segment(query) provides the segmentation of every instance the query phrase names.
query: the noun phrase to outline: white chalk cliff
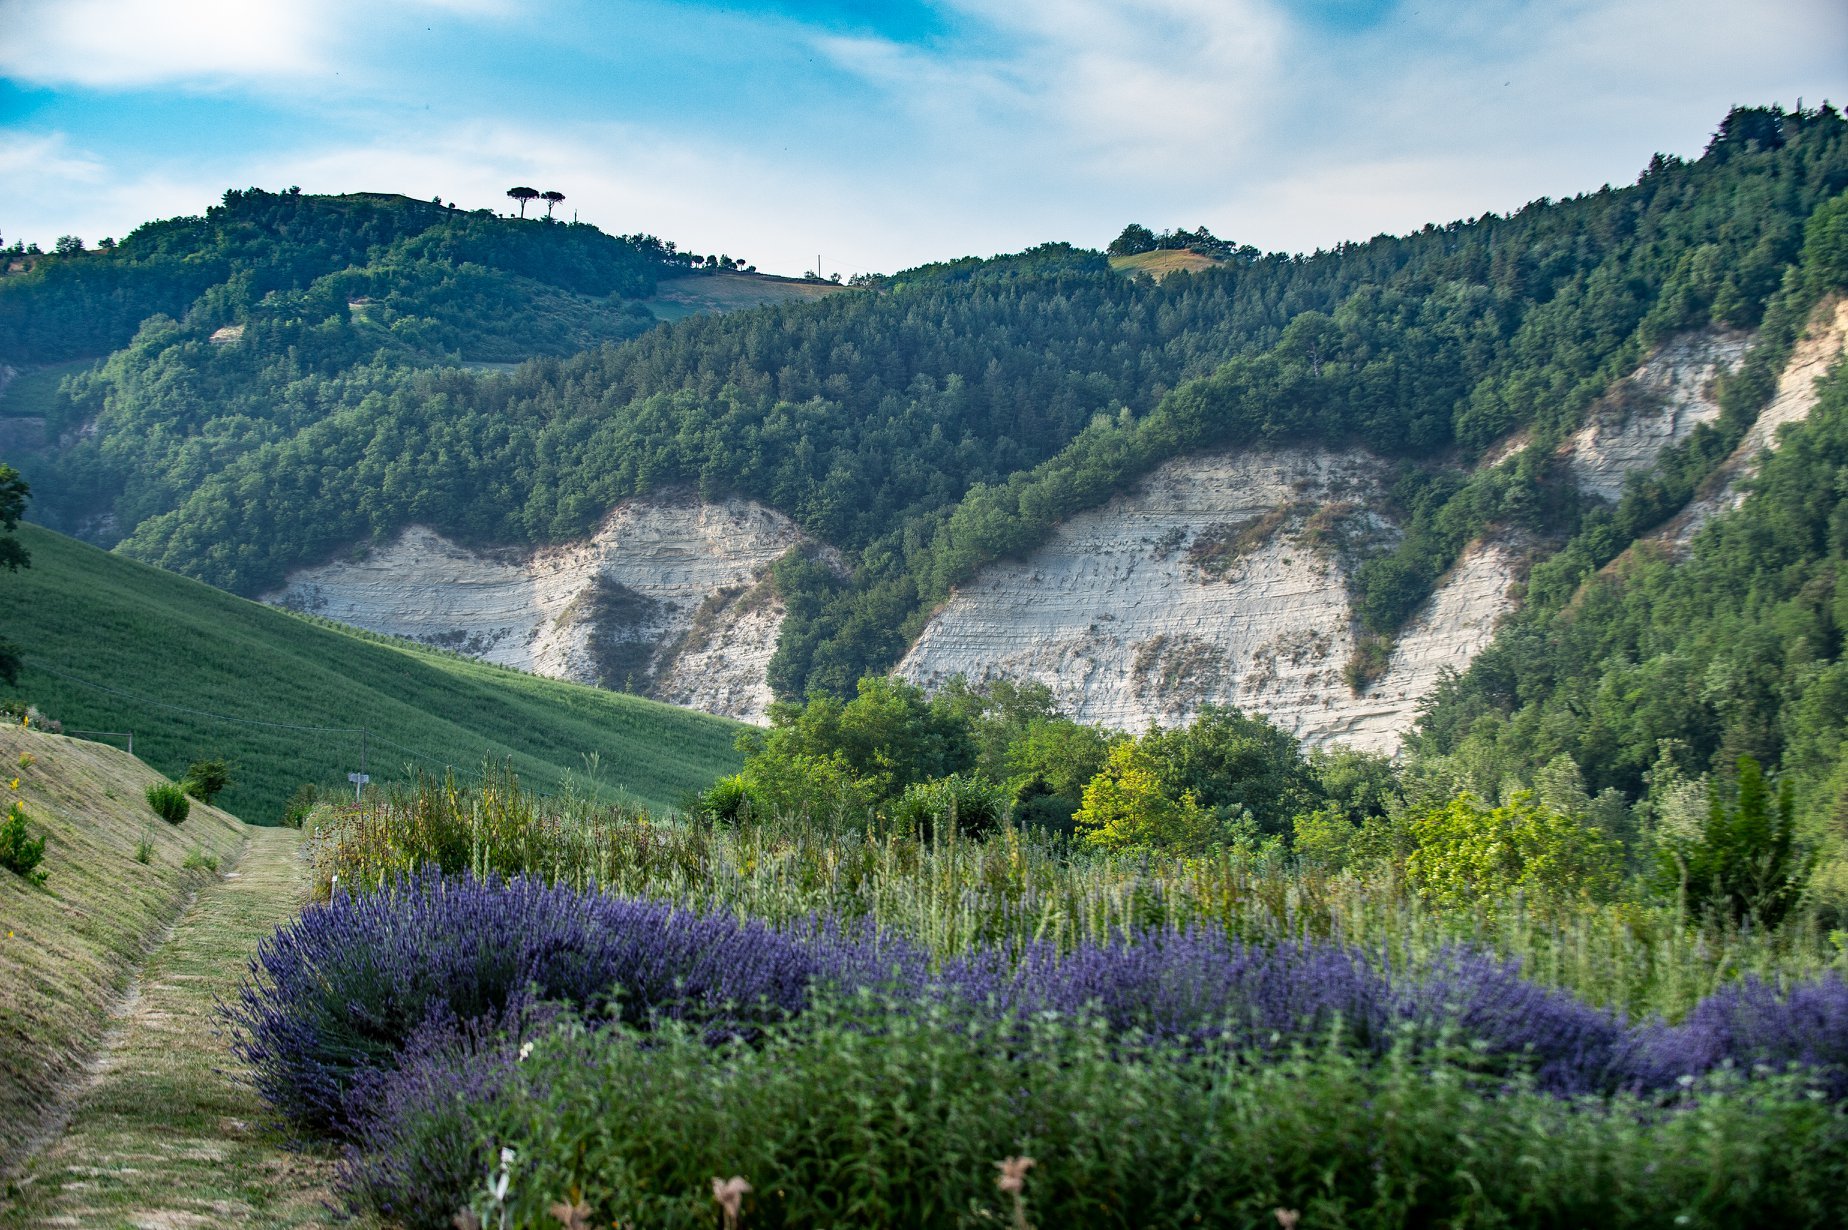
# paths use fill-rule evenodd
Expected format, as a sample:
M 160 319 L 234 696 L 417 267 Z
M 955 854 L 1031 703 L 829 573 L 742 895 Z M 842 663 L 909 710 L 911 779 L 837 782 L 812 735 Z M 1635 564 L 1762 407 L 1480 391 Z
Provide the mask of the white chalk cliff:
M 471 551 L 424 527 L 411 527 L 388 545 L 298 572 L 266 601 L 554 677 L 626 687 L 714 713 L 760 722 L 771 698 L 764 675 L 785 613 L 765 576 L 770 565 L 804 540 L 789 518 L 747 500 L 633 499 L 618 506 L 590 539 L 523 555 Z
M 1699 529 L 1716 515 L 1739 505 L 1744 499 L 1744 483 L 1755 471 L 1759 455 L 1778 446 L 1778 429 L 1807 418 L 1817 399 L 1816 383 L 1840 360 L 1848 343 L 1848 298 L 1831 298 L 1818 305 L 1785 365 L 1772 400 L 1762 409 L 1747 434 L 1698 495 L 1654 537 L 1676 548 L 1685 548 Z
M 1686 439 L 1698 425 L 1715 421 L 1721 413 L 1713 381 L 1738 367 L 1754 338 L 1750 333 L 1710 330 L 1681 336 L 1661 346 L 1593 406 L 1586 423 L 1563 448 L 1572 477 L 1580 489 L 1613 502 L 1621 497 L 1627 475 L 1651 468 L 1663 450 Z
M 1335 743 L 1392 752 L 1447 669 L 1462 671 L 1489 642 L 1498 619 L 1510 609 L 1524 559 L 1519 543 L 1481 540 L 1467 547 L 1420 611 L 1401 629 L 1383 675 L 1357 695 L 1343 669 L 1356 644 L 1341 535 L 1362 531 L 1378 546 L 1397 532 L 1380 514 L 1383 463 L 1360 454 L 1287 449 L 1188 457 L 1159 468 L 1138 489 L 1071 519 L 1027 559 L 994 564 L 954 594 L 932 618 L 898 669 L 903 676 L 932 687 L 959 673 L 976 680 L 1002 675 L 1045 682 L 1066 709 L 1083 719 L 1126 730 L 1184 721 L 1209 701 L 1261 712 L 1314 746 Z M 1652 467 L 1663 450 L 1719 415 L 1713 379 L 1738 365 L 1753 339 L 1747 334 L 1710 330 L 1670 340 L 1609 392 L 1560 451 L 1576 483 L 1603 499 L 1619 498 L 1627 474 Z M 1242 527 L 1242 555 L 1223 570 L 1203 569 L 1189 559 L 1211 559 L 1227 527 Z M 1527 444 L 1522 436 L 1491 452 L 1486 463 L 1498 465 Z
M 1356 644 L 1342 543 L 1390 540 L 1396 529 L 1372 510 L 1383 505 L 1384 463 L 1364 455 L 1313 448 L 1192 456 L 1167 463 L 1131 492 L 1068 520 L 1031 557 L 992 566 L 955 594 L 931 620 L 897 670 L 902 676 L 931 688 L 960 673 L 975 681 L 1002 675 L 1046 683 L 1064 709 L 1082 720 L 1130 730 L 1185 721 L 1205 703 L 1231 704 L 1267 715 L 1312 745 L 1336 741 L 1389 751 L 1444 666 L 1462 667 L 1488 640 L 1514 577 L 1515 556 L 1502 545 L 1473 545 L 1403 636 L 1383 679 L 1356 698 L 1343 673 Z

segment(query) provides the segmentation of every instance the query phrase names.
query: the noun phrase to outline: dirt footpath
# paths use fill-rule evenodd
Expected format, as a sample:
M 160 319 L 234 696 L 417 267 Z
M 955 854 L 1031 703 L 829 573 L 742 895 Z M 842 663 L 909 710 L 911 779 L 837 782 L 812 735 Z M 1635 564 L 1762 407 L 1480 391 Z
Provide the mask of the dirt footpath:
M 15 1207 L 0 1213 L 0 1225 L 27 1227 L 134 1227 L 148 1230 L 229 1225 L 283 1228 L 333 1226 L 328 1194 L 332 1157 L 290 1152 L 264 1123 L 262 1103 L 244 1083 L 213 1020 L 215 998 L 231 996 L 257 943 L 300 910 L 308 898 L 298 831 L 254 828 L 234 870 L 202 889 L 166 940 L 146 961 L 72 1105 L 69 1128 L 27 1168 Z

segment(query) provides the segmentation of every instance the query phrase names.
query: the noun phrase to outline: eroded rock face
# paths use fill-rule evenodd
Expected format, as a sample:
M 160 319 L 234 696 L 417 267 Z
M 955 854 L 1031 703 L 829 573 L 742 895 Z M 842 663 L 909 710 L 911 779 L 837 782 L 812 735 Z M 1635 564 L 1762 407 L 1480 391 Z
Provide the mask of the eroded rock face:
M 1721 409 L 1714 391 L 1715 377 L 1737 368 L 1754 338 L 1750 333 L 1706 329 L 1665 343 L 1633 372 L 1615 385 L 1593 408 L 1584 427 L 1563 448 L 1571 474 L 1581 489 L 1614 502 L 1622 495 L 1626 475 L 1653 467 L 1663 450 L 1685 439 L 1698 425 L 1718 419 Z
M 1262 713 L 1313 745 L 1337 740 L 1378 750 L 1392 750 L 1443 666 L 1464 666 L 1487 642 L 1513 576 L 1513 556 L 1500 546 L 1473 547 L 1402 637 L 1384 679 L 1356 699 L 1343 673 L 1355 642 L 1347 585 L 1348 568 L 1358 552 L 1390 542 L 1397 530 L 1374 510 L 1383 506 L 1384 464 L 1369 456 L 1311 448 L 1189 457 L 1161 467 L 1134 492 L 1070 519 L 1029 559 L 992 566 L 937 612 L 897 671 L 928 688 L 960 673 L 975 681 L 1002 675 L 1044 682 L 1067 713 L 1125 731 L 1184 722 L 1210 701 Z
M 1848 298 L 1833 298 L 1819 305 L 1805 332 L 1793 349 L 1771 402 L 1762 409 L 1750 430 L 1701 494 L 1655 536 L 1675 548 L 1684 548 L 1713 516 L 1738 506 L 1744 498 L 1743 482 L 1754 472 L 1760 454 L 1777 446 L 1777 429 L 1807 418 L 1817 399 L 1816 382 L 1840 360 L 1848 341 Z
M 632 690 L 743 720 L 761 721 L 771 699 L 764 675 L 785 613 L 765 575 L 770 565 L 804 540 L 790 520 L 752 501 L 635 500 L 617 506 L 592 539 L 533 552 L 530 556 L 478 552 L 451 542 L 428 528 L 413 526 L 386 547 L 298 572 L 266 601 L 546 675 Z

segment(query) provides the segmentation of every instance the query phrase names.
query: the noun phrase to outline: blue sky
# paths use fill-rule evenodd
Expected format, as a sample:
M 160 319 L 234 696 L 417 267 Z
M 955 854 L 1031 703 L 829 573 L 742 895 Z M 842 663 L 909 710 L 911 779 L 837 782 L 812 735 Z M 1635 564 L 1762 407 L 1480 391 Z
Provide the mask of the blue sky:
M 0 0 L 0 235 L 50 245 L 59 234 L 118 237 L 147 219 L 201 211 L 230 186 L 386 191 L 504 209 L 513 183 L 565 192 L 564 210 L 615 232 L 645 231 L 782 272 L 892 270 L 929 259 L 1012 250 L 1053 238 L 1101 247 L 1126 223 L 1199 226 L 1264 249 L 1303 250 L 1633 180 L 1655 150 L 1695 155 L 1731 103 L 1848 102 L 1848 7 L 1839 0 L 1174 0 L 728 0 Z

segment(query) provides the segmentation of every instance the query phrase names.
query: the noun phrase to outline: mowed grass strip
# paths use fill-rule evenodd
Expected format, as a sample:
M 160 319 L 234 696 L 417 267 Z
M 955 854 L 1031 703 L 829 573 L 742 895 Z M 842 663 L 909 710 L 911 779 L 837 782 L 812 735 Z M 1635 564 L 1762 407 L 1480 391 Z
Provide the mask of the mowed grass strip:
M 133 732 L 135 753 L 175 777 L 194 759 L 223 756 L 233 765 L 233 781 L 218 802 L 252 823 L 273 823 L 299 783 L 346 789 L 346 774 L 359 769 L 362 727 L 371 730 L 366 769 L 378 783 L 455 765 L 471 776 L 484 760 L 509 764 L 534 791 L 557 794 L 569 784 L 583 794 L 664 810 L 742 763 L 732 745 L 738 723 L 590 687 L 537 677 L 296 616 L 94 548 L 38 527 L 21 525 L 20 538 L 32 555 L 31 567 L 0 579 L 0 628 L 23 649 L 28 666 L 14 692 L 72 728 Z M 251 720 L 340 730 L 293 730 L 246 724 Z M 105 693 L 53 672 L 116 689 Z
M 145 801 L 146 787 L 162 779 L 146 765 L 110 747 L 9 727 L 0 730 L 0 814 L 16 799 L 24 805 L 29 835 L 45 838 L 42 888 L 0 868 L 0 1126 L 0 1174 L 6 1174 L 47 1127 L 107 1029 L 110 1006 L 118 1001 L 150 945 L 178 914 L 193 891 L 216 878 L 207 870 L 182 865 L 192 856 L 228 867 L 241 847 L 247 828 L 232 816 L 194 801 L 186 821 L 175 827 L 158 818 Z
M 283 1146 L 215 1027 L 215 1000 L 232 994 L 254 947 L 301 908 L 307 897 L 298 832 L 248 828 L 248 845 L 234 872 L 204 888 L 142 972 L 137 992 L 77 1096 L 69 1130 L 29 1166 L 10 1217 L 17 1226 L 256 1226 L 286 1228 L 332 1225 L 327 1187 L 334 1166 L 332 1155 L 293 1152 Z

